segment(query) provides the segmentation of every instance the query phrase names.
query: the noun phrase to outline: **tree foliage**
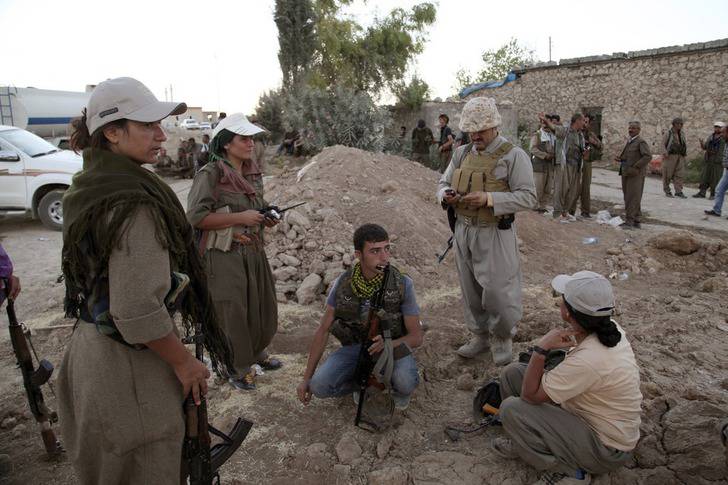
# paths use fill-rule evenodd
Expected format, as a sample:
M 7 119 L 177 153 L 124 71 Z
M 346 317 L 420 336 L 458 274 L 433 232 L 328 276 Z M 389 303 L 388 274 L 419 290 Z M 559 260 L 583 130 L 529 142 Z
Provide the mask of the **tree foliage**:
M 278 30 L 279 50 L 278 57 L 282 73 L 284 89 L 289 89 L 304 81 L 306 73 L 310 67 L 316 49 L 315 20 L 315 14 L 312 3 L 307 0 L 276 0 L 274 18 Z
M 477 73 L 473 74 L 463 68 L 456 72 L 456 89 L 459 91 L 463 88 L 476 83 L 503 79 L 513 68 L 523 65 L 531 64 L 535 62 L 534 51 L 527 48 L 519 44 L 517 38 L 511 38 L 508 42 L 497 49 L 485 51 L 482 55 L 483 65 Z
M 429 97 L 430 91 L 428 84 L 415 75 L 408 84 L 401 83 L 394 86 L 393 93 L 397 100 L 396 107 L 400 109 L 404 109 L 413 111 L 419 109 L 422 105 Z
M 255 117 L 258 123 L 262 124 L 265 128 L 275 135 L 283 133 L 284 129 L 283 122 L 283 114 L 285 102 L 285 96 L 282 89 L 267 92 L 260 96 L 255 112 Z
M 351 0 L 317 0 L 315 4 L 317 23 L 317 49 L 313 61 L 311 82 L 313 86 L 324 88 L 335 85 L 343 85 L 357 90 L 377 93 L 386 87 L 393 87 L 395 83 L 402 79 L 411 60 L 423 50 L 424 46 L 426 28 L 434 22 L 436 17 L 435 5 L 427 2 L 413 6 L 409 11 L 402 8 L 395 8 L 385 18 L 376 18 L 370 27 L 364 28 L 355 21 L 340 15 L 341 7 L 351 3 Z
M 312 87 L 302 87 L 295 95 L 291 94 L 286 96 L 283 118 L 284 126 L 297 128 L 304 138 L 304 142 L 311 151 L 319 151 L 325 147 L 338 144 L 373 151 L 381 151 L 384 147 L 384 131 L 391 122 L 391 117 L 385 109 L 378 107 L 367 93 L 359 92 L 347 87 L 338 86 L 330 90 L 324 90 Z

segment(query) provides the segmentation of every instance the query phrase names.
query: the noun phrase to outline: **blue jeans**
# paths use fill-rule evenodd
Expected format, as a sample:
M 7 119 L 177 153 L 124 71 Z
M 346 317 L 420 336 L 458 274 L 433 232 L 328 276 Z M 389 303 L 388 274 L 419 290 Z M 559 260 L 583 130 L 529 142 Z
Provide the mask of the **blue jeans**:
M 319 398 L 337 397 L 349 394 L 360 389 L 354 379 L 361 344 L 343 346 L 328 357 L 316 371 L 309 384 L 309 388 L 313 395 Z M 393 397 L 408 397 L 415 389 L 419 382 L 419 376 L 416 361 L 411 353 L 405 357 L 395 361 L 392 378 Z
M 719 182 L 715 192 L 715 200 L 713 210 L 716 213 L 720 215 L 722 212 L 722 207 L 724 200 L 726 192 L 728 189 L 728 168 L 725 168 L 723 174 L 723 175 Z

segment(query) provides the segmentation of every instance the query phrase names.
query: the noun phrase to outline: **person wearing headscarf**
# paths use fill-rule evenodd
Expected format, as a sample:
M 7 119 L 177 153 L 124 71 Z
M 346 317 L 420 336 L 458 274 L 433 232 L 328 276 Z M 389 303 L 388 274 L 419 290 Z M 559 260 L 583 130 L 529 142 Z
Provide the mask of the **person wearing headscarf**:
M 261 128 L 249 122 L 243 114 L 237 113 L 224 118 L 214 129 L 210 150 L 210 162 L 196 174 L 188 198 L 187 220 L 199 231 L 199 250 L 204 259 L 212 298 L 217 314 L 234 350 L 234 372 L 226 376 L 232 386 L 238 389 L 251 390 L 256 389 L 254 364 L 260 365 L 263 369 L 273 370 L 282 366 L 281 362 L 267 355 L 266 350 L 277 330 L 278 320 L 275 283 L 264 248 L 263 229 L 277 224 L 276 220 L 264 217 L 260 210 L 269 205 L 264 198 L 262 174 L 254 159 L 254 135 L 263 132 Z
M 184 273 L 189 279 L 189 289 L 174 307 L 188 336 L 197 322 L 204 325 L 205 345 L 213 368 L 219 371 L 232 367 L 230 348 L 216 320 L 208 294 L 204 269 L 196 250 L 194 235 L 175 192 L 142 164 L 154 164 L 166 137 L 160 123 L 163 118 L 186 111 L 185 103 L 160 102 L 148 88 L 135 79 L 125 77 L 106 80 L 95 88 L 81 117 L 73 121 L 72 147 L 75 151 L 83 150 L 83 168 L 74 178 L 63 199 L 64 214 L 62 268 L 66 287 L 65 316 L 78 319 L 58 373 L 58 402 L 62 439 L 80 484 L 119 484 L 136 483 L 179 484 L 184 425 L 183 401 L 190 393 L 197 404 L 207 391 L 208 368 L 183 345 L 168 302 L 175 274 Z

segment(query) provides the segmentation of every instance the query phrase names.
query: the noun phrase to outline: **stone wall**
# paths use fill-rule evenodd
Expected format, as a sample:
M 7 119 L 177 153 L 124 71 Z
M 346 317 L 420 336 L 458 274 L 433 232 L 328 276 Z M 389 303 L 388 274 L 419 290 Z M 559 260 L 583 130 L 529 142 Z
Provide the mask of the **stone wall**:
M 392 126 L 392 130 L 398 133 L 401 126 L 406 126 L 408 140 L 411 135 L 411 132 L 419 119 L 424 119 L 427 125 L 433 132 L 436 138 L 439 138 L 439 129 L 438 118 L 441 113 L 447 114 L 450 120 L 449 125 L 457 135 L 459 128 L 460 115 L 465 102 L 461 101 L 452 102 L 447 100 L 446 102 L 425 102 L 420 109 L 416 111 L 396 111 L 393 113 L 394 119 Z M 501 134 L 512 141 L 516 139 L 517 129 L 517 120 L 516 113 L 511 103 L 507 102 L 497 104 L 503 121 L 500 131 Z
M 530 66 L 516 70 L 518 79 L 499 88 L 485 89 L 473 93 L 468 97 L 483 96 L 494 97 L 498 103 L 512 102 L 519 122 L 527 124 L 530 130 L 537 127 L 537 112 L 558 113 L 564 123 L 576 111 L 601 111 L 601 133 L 605 144 L 604 159 L 612 159 L 620 153 L 627 135 L 627 123 L 632 120 L 639 120 L 642 125 L 642 135 L 650 145 L 654 153 L 661 153 L 661 137 L 669 128 L 673 118 L 679 116 L 685 119 L 684 128 L 688 143 L 688 159 L 702 155 L 698 140 L 711 134 L 714 120 L 728 122 L 728 91 L 723 87 L 728 71 L 728 39 L 718 41 L 584 58 L 570 59 Z

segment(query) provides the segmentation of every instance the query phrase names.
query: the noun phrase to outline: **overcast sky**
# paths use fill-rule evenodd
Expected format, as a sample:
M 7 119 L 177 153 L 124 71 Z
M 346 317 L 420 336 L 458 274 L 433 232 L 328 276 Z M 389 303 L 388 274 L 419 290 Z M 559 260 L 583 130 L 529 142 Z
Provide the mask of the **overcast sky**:
M 260 94 L 280 85 L 277 32 L 272 16 L 274 0 L 211 0 L 192 2 L 185 0 L 128 0 L 113 2 L 103 0 L 0 0 L 0 30 L 4 42 L 0 59 L 0 85 L 78 91 L 111 77 L 132 76 L 147 84 L 161 100 L 165 98 L 165 89 L 172 85 L 175 99 L 209 110 L 252 112 Z M 499 47 L 513 37 L 534 51 L 540 60 L 549 60 L 548 38 L 552 38 L 552 59 L 558 59 L 708 41 L 728 37 L 728 4 L 725 0 L 599 1 L 530 1 L 439 0 L 436 23 L 430 29 L 425 51 L 411 68 L 430 85 L 432 97 L 448 97 L 454 93 L 455 73 L 459 68 L 478 69 L 482 51 Z M 384 16 L 392 7 L 414 5 L 416 0 L 362 0 L 346 11 L 366 25 L 375 15 Z

